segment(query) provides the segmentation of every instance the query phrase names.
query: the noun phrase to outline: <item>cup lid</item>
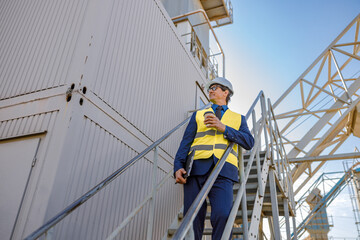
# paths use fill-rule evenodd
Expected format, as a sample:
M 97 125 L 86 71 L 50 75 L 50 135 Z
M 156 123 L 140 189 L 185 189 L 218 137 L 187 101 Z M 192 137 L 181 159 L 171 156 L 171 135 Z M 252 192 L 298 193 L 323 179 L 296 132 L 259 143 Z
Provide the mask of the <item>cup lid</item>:
M 207 114 L 214 114 L 214 112 L 210 111 L 206 111 L 204 114 L 204 116 Z

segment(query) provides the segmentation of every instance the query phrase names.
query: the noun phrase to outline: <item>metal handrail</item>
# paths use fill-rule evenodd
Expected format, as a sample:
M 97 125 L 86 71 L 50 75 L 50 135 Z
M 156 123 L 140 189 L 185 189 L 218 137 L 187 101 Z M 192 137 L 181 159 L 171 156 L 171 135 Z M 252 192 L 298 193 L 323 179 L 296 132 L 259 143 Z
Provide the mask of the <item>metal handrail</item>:
M 279 181 L 280 186 L 284 195 L 283 202 L 284 200 L 284 206 L 286 226 L 286 233 L 288 240 L 290 237 L 290 232 L 289 213 L 285 211 L 289 211 L 288 205 L 289 203 L 293 212 L 295 208 L 294 194 L 292 187 L 292 178 L 289 163 L 284 145 L 282 139 L 281 133 L 278 126 L 272 104 L 269 98 L 268 101 L 268 114 L 269 128 L 271 147 L 271 160 L 272 166 Z M 274 222 L 275 237 L 280 234 L 280 226 L 279 221 L 276 223 Z M 295 227 L 295 217 L 293 217 L 293 224 Z M 275 159 L 274 150 L 277 157 L 276 162 Z M 297 235 L 293 237 L 297 240 Z
M 147 203 L 153 197 L 153 193 L 151 193 L 147 195 L 139 205 L 135 208 L 133 210 L 119 225 L 106 239 L 107 240 L 111 240 L 117 237 L 117 236 L 125 227 L 135 216 Z M 155 188 L 156 193 L 166 182 L 172 175 L 173 177 L 172 170 L 170 170 L 170 171 L 161 181 Z M 151 237 L 151 234 L 146 235 Z M 148 230 L 148 232 L 150 228 L 151 229 L 150 227 Z
M 209 28 L 211 31 L 223 57 L 223 77 L 225 77 L 225 55 L 223 50 L 218 39 L 212 26 L 211 25 L 210 21 L 206 13 L 203 9 L 199 9 L 188 13 L 177 16 L 172 18 L 172 21 L 175 22 L 175 21 L 191 15 L 198 14 L 202 14 L 205 19 L 207 24 L 208 24 Z
M 218 64 L 215 56 L 219 54 L 211 54 L 212 52 L 211 48 L 209 48 L 209 51 L 211 55 L 207 56 L 204 56 L 204 48 L 200 45 L 198 43 L 195 39 L 197 38 L 197 35 L 193 28 L 192 28 L 190 33 L 186 33 L 181 35 L 182 37 L 184 36 L 191 35 L 191 38 L 189 42 L 185 42 L 186 45 L 190 44 L 190 50 L 192 54 L 195 58 L 196 59 L 195 54 L 196 56 L 196 49 L 198 49 L 200 56 L 199 60 L 200 68 L 204 67 L 203 66 L 203 60 L 206 60 L 204 68 L 205 70 L 206 78 L 210 79 L 214 79 L 209 76 L 209 75 L 213 74 L 216 78 L 218 75 Z M 192 27 L 191 23 L 190 24 Z
M 293 212 L 295 212 L 295 202 L 293 188 L 292 189 L 293 183 L 292 178 L 291 171 L 288 158 L 286 152 L 282 139 L 281 133 L 278 126 L 272 104 L 269 98 L 268 100 L 269 116 L 269 121 L 273 120 L 274 128 L 273 132 L 270 137 L 274 137 L 274 140 L 276 145 L 277 165 L 274 165 L 276 174 L 278 177 L 280 186 L 283 190 L 284 196 L 283 201 L 285 214 L 284 221 L 286 225 L 286 233 L 287 239 L 291 239 L 289 216 L 289 208 L 288 203 Z M 295 216 L 293 218 L 293 225 L 295 229 L 296 223 Z M 297 239 L 298 237 L 296 231 L 295 232 L 293 239 Z M 275 225 L 280 229 L 280 221 Z
M 245 186 L 250 174 L 251 167 L 255 158 L 255 156 L 260 163 L 259 154 L 260 149 L 261 151 L 260 142 L 260 137 L 266 122 L 265 119 L 266 115 L 262 114 L 261 121 L 259 121 L 253 125 L 254 135 L 255 140 L 254 147 L 249 158 L 245 171 L 242 169 L 240 173 L 241 180 L 239 189 L 235 198 L 235 200 L 231 210 L 226 224 L 223 232 L 222 239 L 229 239 L 236 216 L 238 210 L 241 202 L 245 206 L 245 202 L 244 195 L 246 187 Z M 254 118 L 255 113 L 254 109 L 259 100 L 264 101 L 265 96 L 261 90 L 251 107 L 248 113 L 252 113 Z M 246 232 L 247 234 L 247 224 L 244 224 L 244 234 L 244 239 L 247 239 Z M 247 209 L 241 213 L 247 217 Z M 258 181 L 259 187 L 262 186 L 260 182 L 260 178 L 258 176 Z M 262 112 L 266 111 L 261 104 L 262 108 Z M 257 123 L 260 127 L 255 127 Z M 248 119 L 250 116 L 250 114 L 247 114 Z M 258 174 L 262 174 L 259 171 Z M 255 131 L 258 130 L 258 132 Z
M 134 164 L 166 139 L 173 133 L 188 122 L 190 120 L 191 116 L 190 116 L 175 127 L 152 144 L 140 153 L 137 156 L 130 160 L 94 187 L 65 208 L 55 216 L 43 225 L 28 236 L 24 240 L 32 240 L 38 238 L 44 234 L 58 223 L 68 215 L 84 203 L 102 189 L 128 169 L 128 168 Z M 209 107 L 211 103 L 206 104 L 208 105 L 203 106 L 200 110 Z
M 270 99 L 268 102 L 269 111 L 272 115 L 270 119 L 274 121 L 274 132 L 275 136 L 279 139 L 279 143 L 275 137 L 275 139 L 276 145 L 280 147 L 279 151 L 281 158 L 278 157 L 277 161 L 280 165 L 280 160 L 281 162 L 281 167 L 282 168 L 278 167 L 277 172 L 278 176 L 283 175 L 282 182 L 286 195 L 286 196 L 290 201 L 292 208 L 295 208 L 295 204 L 294 195 L 292 189 L 292 179 L 290 167 L 289 162 L 284 145 L 282 139 L 273 108 L 273 104 L 272 106 Z
M 272 118 L 274 121 L 274 132 L 279 139 L 279 142 L 275 139 L 277 147 L 279 144 L 280 148 L 279 151 L 281 158 L 282 159 L 277 158 L 278 162 L 280 161 L 278 160 L 282 161 L 282 168 L 281 170 L 283 174 L 283 183 L 285 187 L 286 185 L 286 180 L 288 175 L 288 171 L 289 163 L 282 139 L 281 137 L 279 128 L 276 120 L 274 111 L 271 103 L 269 100 L 269 111 L 271 112 Z M 285 159 L 285 163 L 284 161 Z
M 183 220 L 173 237 L 174 240 L 179 240 L 183 239 L 186 235 L 190 228 L 192 223 L 206 198 L 208 193 L 212 187 L 222 168 L 225 163 L 227 157 L 235 143 L 231 142 L 221 158 L 213 169 L 210 175 L 204 185 L 195 199 L 188 210 Z M 261 90 L 256 98 L 245 116 L 246 120 L 249 118 L 255 107 L 257 103 L 264 94 Z M 254 156 L 251 157 L 254 158 Z
M 254 110 L 257 103 L 263 95 L 264 98 L 264 94 L 262 90 L 261 90 L 255 99 L 253 103 L 247 113 L 245 117 L 246 117 L 246 119 L 247 121 L 250 116 L 253 110 Z
M 221 239 L 229 239 L 236 216 L 241 202 L 242 214 L 247 220 L 246 197 L 245 185 L 249 177 L 250 169 L 253 164 L 255 157 L 256 157 L 257 162 L 260 162 L 259 152 L 262 151 L 260 145 L 262 133 L 264 134 L 264 137 L 266 149 L 265 159 L 271 160 L 273 169 L 275 170 L 276 175 L 282 184 L 282 188 L 285 194 L 285 199 L 290 199 L 290 206 L 294 209 L 295 204 L 292 189 L 292 180 L 288 170 L 289 164 L 283 144 L 271 102 L 268 98 L 268 108 L 266 108 L 264 95 L 261 91 L 252 105 L 247 115 L 247 119 L 252 113 L 253 117 L 253 131 L 255 139 L 255 143 L 248 161 L 245 171 L 240 171 L 241 179 L 240 186 L 230 213 Z M 254 109 L 257 104 L 259 99 L 261 100 L 261 118 L 256 122 Z M 249 235 L 255 231 L 253 227 L 248 228 L 247 224 L 243 224 L 244 239 L 247 240 Z M 263 190 L 263 184 L 260 180 L 261 171 L 257 170 L 258 177 L 258 193 L 261 198 Z M 288 223 L 287 228 L 288 238 L 290 235 L 289 224 Z M 267 131 L 270 136 L 270 144 L 268 144 Z M 275 153 L 278 158 L 276 162 L 274 160 Z

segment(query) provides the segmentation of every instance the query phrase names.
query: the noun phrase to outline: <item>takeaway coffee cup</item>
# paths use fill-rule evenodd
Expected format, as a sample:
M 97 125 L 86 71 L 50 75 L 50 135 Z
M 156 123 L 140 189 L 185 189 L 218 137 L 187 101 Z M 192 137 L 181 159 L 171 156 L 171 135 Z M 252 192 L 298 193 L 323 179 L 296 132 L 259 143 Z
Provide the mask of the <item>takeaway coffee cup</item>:
M 211 115 L 215 116 L 215 115 L 212 111 L 208 111 L 204 113 L 204 118 L 207 119 L 207 117 Z M 207 126 L 208 128 L 208 125 Z

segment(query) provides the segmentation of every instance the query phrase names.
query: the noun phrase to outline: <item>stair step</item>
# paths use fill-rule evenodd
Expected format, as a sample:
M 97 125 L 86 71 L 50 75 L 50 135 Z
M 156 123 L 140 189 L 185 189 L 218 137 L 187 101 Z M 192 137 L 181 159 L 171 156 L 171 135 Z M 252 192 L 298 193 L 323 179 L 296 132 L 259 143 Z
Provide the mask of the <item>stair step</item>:
M 250 224 L 252 217 L 254 205 L 255 207 L 255 202 L 257 195 L 258 186 L 257 163 L 255 158 L 249 170 L 250 171 L 246 185 L 246 194 L 247 216 L 248 221 Z M 266 216 L 272 216 L 272 209 L 270 193 L 270 188 L 268 180 L 265 187 L 265 192 L 262 201 L 263 201 L 262 208 L 262 213 Z M 278 207 L 279 215 L 284 217 L 284 207 L 281 194 L 276 184 L 276 188 L 278 196 Z M 241 226 L 243 221 L 242 216 L 242 211 L 240 206 L 237 212 L 235 220 L 235 226 Z M 233 228 L 233 236 L 237 236 L 241 238 L 243 232 L 241 227 L 239 228 Z M 208 222 L 211 216 L 211 209 L 210 204 L 208 199 L 206 199 L 207 205 L 207 209 L 206 218 Z M 239 188 L 241 183 L 235 183 L 233 189 L 234 197 L 234 201 Z M 176 232 L 177 228 L 178 227 L 168 228 L 168 239 Z M 261 166 L 261 170 L 265 160 L 265 152 L 260 152 L 260 160 Z M 208 228 L 205 228 L 203 235 L 212 235 L 212 227 Z M 244 157 L 244 164 L 246 168 L 250 155 L 248 152 Z M 177 218 L 181 221 L 184 217 L 183 213 L 179 213 Z
M 243 155 L 244 160 L 249 159 L 251 154 L 249 153 L 247 153 Z M 264 159 L 265 155 L 265 151 L 261 151 L 263 152 L 260 152 L 260 159 Z
M 242 228 L 233 228 L 233 235 L 238 235 L 242 234 Z M 168 237 L 170 237 L 174 235 L 177 229 L 178 228 L 171 228 L 169 229 L 168 230 Z M 211 235 L 212 233 L 212 228 L 205 228 L 203 234 L 204 235 Z
M 247 202 L 252 202 L 253 203 L 254 202 L 256 198 L 256 194 L 247 194 L 246 197 Z M 266 195 L 264 200 L 268 197 Z
M 236 215 L 236 218 L 241 218 L 242 216 L 242 212 L 243 211 L 239 210 Z M 183 212 L 181 212 L 178 214 L 178 218 L 181 219 L 183 219 L 184 215 L 183 216 Z M 206 215 L 206 219 L 210 219 L 211 213 L 212 212 L 207 212 Z M 252 211 L 253 210 L 249 210 L 249 208 L 247 212 L 249 217 L 251 217 Z
M 253 164 L 251 166 L 251 172 L 258 171 L 256 170 L 257 168 L 257 164 L 255 159 L 254 158 Z M 244 161 L 244 171 L 247 169 L 248 163 L 247 161 Z M 262 168 L 264 162 L 262 159 L 260 162 L 260 168 Z
M 272 211 L 272 210 L 271 206 L 272 207 L 270 203 L 267 203 L 263 205 L 262 210 L 265 211 Z M 279 212 L 282 211 L 282 213 L 284 209 L 284 205 L 279 203 L 278 204 L 278 208 Z
M 258 182 L 258 178 L 257 174 L 249 174 L 247 183 L 254 182 Z
M 242 228 L 233 228 L 232 234 L 235 235 L 239 235 L 243 233 Z M 203 234 L 204 235 L 211 235 L 212 233 L 212 228 L 205 228 Z
M 250 202 L 254 202 L 256 197 L 256 194 L 254 193 L 247 193 L 246 198 L 247 196 L 247 201 Z M 271 197 L 269 192 L 265 192 L 265 195 L 262 197 L 264 197 L 263 202 L 266 203 L 271 203 Z M 282 204 L 282 199 L 281 195 L 278 195 L 277 200 L 278 198 L 278 204 Z
M 246 191 L 248 190 L 255 189 L 255 191 L 258 187 L 258 185 L 257 181 L 255 182 L 251 182 L 246 184 Z M 235 194 L 236 191 L 237 192 L 240 186 L 240 183 L 235 183 L 233 189 Z
M 248 182 L 246 185 L 246 193 L 249 194 L 255 194 L 257 192 L 258 186 L 258 182 L 256 181 L 254 182 Z M 235 183 L 234 186 L 233 191 L 236 195 L 239 188 L 240 184 L 239 183 Z M 265 194 L 270 194 L 270 187 L 268 182 L 265 189 Z
M 258 166 L 254 165 L 252 167 L 251 165 L 250 174 L 257 174 L 257 167 Z M 260 166 L 260 168 L 261 168 L 261 167 Z
M 239 210 L 236 215 L 236 218 L 242 218 L 242 212 L 243 211 Z M 208 212 L 206 214 L 206 219 L 210 219 L 211 214 L 212 213 Z M 247 213 L 248 213 L 248 217 L 251 217 L 252 213 L 252 210 L 248 210 Z

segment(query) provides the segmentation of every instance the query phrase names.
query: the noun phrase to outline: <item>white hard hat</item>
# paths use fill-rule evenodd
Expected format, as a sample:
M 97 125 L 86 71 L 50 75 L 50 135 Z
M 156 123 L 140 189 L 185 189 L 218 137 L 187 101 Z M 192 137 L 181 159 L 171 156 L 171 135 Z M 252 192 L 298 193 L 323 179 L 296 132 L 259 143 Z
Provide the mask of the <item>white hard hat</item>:
M 217 84 L 227 87 L 230 91 L 230 96 L 232 96 L 234 92 L 233 89 L 231 82 L 226 79 L 222 77 L 216 77 L 216 78 L 206 84 L 205 89 L 208 90 L 211 85 Z

